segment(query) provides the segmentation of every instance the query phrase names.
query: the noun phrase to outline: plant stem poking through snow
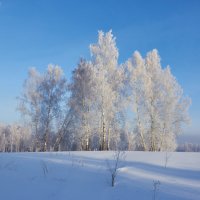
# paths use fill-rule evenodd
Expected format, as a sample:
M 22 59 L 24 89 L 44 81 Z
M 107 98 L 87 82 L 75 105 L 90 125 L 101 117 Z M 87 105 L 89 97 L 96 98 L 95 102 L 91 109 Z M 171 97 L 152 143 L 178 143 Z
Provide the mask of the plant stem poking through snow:
M 47 164 L 43 161 L 41 161 L 41 168 L 42 166 L 44 177 L 45 175 L 45 178 L 48 173 L 48 169 Z
M 123 151 L 118 150 L 114 152 L 113 157 L 113 161 L 112 163 L 107 160 L 106 163 L 107 161 L 107 166 L 109 171 L 111 175 L 111 185 L 113 188 L 115 184 L 115 180 L 118 173 L 118 170 L 120 166 L 121 161 L 125 159 L 125 152 Z
M 171 154 L 168 153 L 170 152 L 166 152 L 165 155 L 165 168 L 167 168 L 167 166 L 169 159 L 171 155 Z
M 156 198 L 158 194 L 160 184 L 161 184 L 159 180 L 157 181 L 153 181 L 153 200 L 156 200 Z

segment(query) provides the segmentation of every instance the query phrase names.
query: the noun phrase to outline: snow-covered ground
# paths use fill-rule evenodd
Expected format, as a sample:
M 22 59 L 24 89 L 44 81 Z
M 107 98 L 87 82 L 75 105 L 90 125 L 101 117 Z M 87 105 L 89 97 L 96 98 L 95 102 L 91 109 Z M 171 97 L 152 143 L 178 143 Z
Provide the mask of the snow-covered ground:
M 157 185 L 156 195 L 155 199 L 164 200 L 200 200 L 200 153 L 168 153 L 167 155 L 169 158 L 165 169 L 166 153 L 136 152 L 126 152 L 119 169 L 115 187 L 111 187 L 111 175 L 108 169 L 108 162 L 112 167 L 113 152 L 63 152 L 53 153 L 0 153 L 0 200 L 81 200 L 85 199 L 90 200 L 153 200 L 153 181 L 160 181 L 160 185 Z

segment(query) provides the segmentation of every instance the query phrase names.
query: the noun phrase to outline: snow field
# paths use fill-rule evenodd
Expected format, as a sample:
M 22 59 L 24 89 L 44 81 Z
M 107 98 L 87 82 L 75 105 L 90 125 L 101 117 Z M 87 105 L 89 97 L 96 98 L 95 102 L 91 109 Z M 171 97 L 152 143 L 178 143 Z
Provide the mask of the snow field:
M 182 153 L 170 152 L 166 154 L 165 152 L 125 152 L 125 157 L 120 162 L 115 187 L 111 187 L 111 175 L 108 169 L 108 162 L 112 167 L 114 163 L 113 158 L 114 152 L 49 152 L 45 153 L 0 153 L 0 199 L 11 200 L 62 200 L 77 200 L 81 199 L 94 200 L 133 200 L 131 199 L 142 200 L 153 199 L 153 181 L 159 181 L 160 183 L 157 188 L 155 198 L 161 200 L 200 200 L 200 153 Z M 168 156 L 168 160 L 165 169 L 166 156 Z

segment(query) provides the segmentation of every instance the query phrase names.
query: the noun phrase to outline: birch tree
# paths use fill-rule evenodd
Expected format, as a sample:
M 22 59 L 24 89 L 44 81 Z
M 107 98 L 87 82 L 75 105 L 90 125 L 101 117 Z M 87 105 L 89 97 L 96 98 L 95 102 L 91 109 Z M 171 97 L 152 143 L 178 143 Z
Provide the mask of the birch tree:
M 188 124 L 189 120 L 190 121 L 188 113 L 188 111 L 191 101 L 188 97 L 184 97 L 183 92 L 183 90 L 179 84 L 178 84 L 176 79 L 171 73 L 170 67 L 168 66 L 167 68 L 163 70 L 162 83 L 163 81 L 163 92 L 161 97 L 162 99 L 163 104 L 160 108 L 160 115 L 161 121 L 160 125 L 161 129 L 161 136 L 160 134 L 161 139 L 159 145 L 159 149 L 167 151 L 176 149 L 176 137 L 180 134 L 181 134 L 182 129 L 181 128 L 183 123 Z
M 53 146 L 49 143 L 52 139 L 52 134 L 56 132 L 57 121 L 55 120 L 60 118 L 65 94 L 66 94 L 66 80 L 64 74 L 62 70 L 59 66 L 49 65 L 45 73 L 41 74 L 34 69 L 35 68 L 30 69 L 28 78 L 25 82 L 22 95 L 19 98 L 19 110 L 23 116 L 25 116 L 29 122 L 36 139 L 35 144 L 35 149 L 39 149 L 41 151 L 45 151 L 50 150 L 50 146 Z
M 147 76 L 146 75 L 147 83 L 145 89 L 145 97 L 146 97 L 145 101 L 148 113 L 147 119 L 148 118 L 147 124 L 148 122 L 148 133 L 149 137 L 148 138 L 150 141 L 149 150 L 152 151 L 157 151 L 159 150 L 158 143 L 160 139 L 159 134 L 160 134 L 159 125 L 161 119 L 160 118 L 160 114 L 159 110 L 163 103 L 161 100 L 162 93 L 163 89 L 162 85 L 162 69 L 160 63 L 160 58 L 156 49 L 146 54 L 147 55 L 145 61 L 146 72 Z
M 34 150 L 40 149 L 41 146 L 40 141 L 41 143 L 40 136 L 40 131 L 41 109 L 41 97 L 38 91 L 38 89 L 40 85 L 42 80 L 42 76 L 41 75 L 35 68 L 31 68 L 28 73 L 28 78 L 24 81 L 22 94 L 18 97 L 19 103 L 18 109 L 26 123 L 28 123 L 32 131 L 32 133 L 34 137 Z
M 93 67 L 96 69 L 96 78 L 97 86 L 96 88 L 98 96 L 97 103 L 97 114 L 99 118 L 99 132 L 100 146 L 100 150 L 105 150 L 110 149 L 110 145 L 112 142 L 112 148 L 116 147 L 118 142 L 119 136 L 117 129 L 116 117 L 117 111 L 117 107 L 116 107 L 118 99 L 118 90 L 120 79 L 120 74 L 118 70 L 118 54 L 119 56 L 118 50 L 116 46 L 115 39 L 110 31 L 104 34 L 102 31 L 99 31 L 98 42 L 95 44 L 90 45 L 90 51 L 91 51 Z
M 24 151 L 29 149 L 31 145 L 30 144 L 30 139 L 31 139 L 29 130 L 19 124 L 15 123 L 7 125 L 3 124 L 0 125 L 0 151 L 5 152 L 17 152 Z
M 50 138 L 51 134 L 54 130 L 55 133 L 55 125 L 56 121 L 55 121 L 61 114 L 62 109 L 62 105 L 66 91 L 66 79 L 64 75 L 63 71 L 59 66 L 49 65 L 46 72 L 43 76 L 41 83 L 38 89 L 39 95 L 41 99 L 41 118 L 42 126 L 41 126 L 43 134 L 43 143 L 42 148 L 45 152 L 50 150 Z
M 2 123 L 0 123 L 0 151 L 2 152 L 6 152 L 6 143 L 7 145 L 6 134 L 5 125 Z
M 92 148 L 92 137 L 95 130 L 94 123 L 95 119 L 95 115 L 94 111 L 95 107 L 96 89 L 95 91 L 96 86 L 94 68 L 93 68 L 91 63 L 83 59 L 81 59 L 76 69 L 73 71 L 72 82 L 70 86 L 71 95 L 69 103 L 72 110 L 72 114 L 74 115 L 75 119 L 75 131 L 77 140 L 77 144 L 79 147 L 79 149 L 86 150 L 88 150 Z
M 138 142 L 141 147 L 142 150 L 146 151 L 147 149 L 147 143 L 148 141 L 146 136 L 147 128 L 146 123 L 147 125 L 145 114 L 148 112 L 145 105 L 145 92 L 146 78 L 145 80 L 146 74 L 145 63 L 143 58 L 142 57 L 139 52 L 136 51 L 133 55 L 133 57 L 126 62 L 126 74 L 125 72 L 126 79 L 126 83 L 125 81 L 126 86 L 128 101 L 131 106 L 130 106 L 135 115 L 135 125 L 134 132 L 136 133 Z
M 153 50 L 147 54 L 144 60 L 139 53 L 140 52 L 135 52 L 133 58 L 129 60 L 126 64 L 128 70 L 129 76 L 128 75 L 130 87 L 132 91 L 132 103 L 135 116 L 136 125 L 135 126 L 135 131 L 139 139 L 139 143 L 143 150 L 157 151 L 164 150 L 174 150 L 176 146 L 176 137 L 180 132 L 182 124 L 187 122 L 189 118 L 187 112 L 190 102 L 188 99 L 183 96 L 183 92 L 180 86 L 172 75 L 169 68 L 162 69 L 160 62 L 160 58 L 157 50 Z

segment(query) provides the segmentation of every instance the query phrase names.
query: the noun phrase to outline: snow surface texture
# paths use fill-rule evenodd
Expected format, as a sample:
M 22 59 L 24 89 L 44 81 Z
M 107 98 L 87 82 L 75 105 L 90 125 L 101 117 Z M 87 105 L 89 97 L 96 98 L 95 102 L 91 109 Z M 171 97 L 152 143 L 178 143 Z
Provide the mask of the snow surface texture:
M 85 199 L 90 200 L 150 200 L 154 199 L 165 200 L 200 200 L 200 153 L 172 153 L 132 152 L 125 152 L 125 158 L 119 164 L 118 174 L 116 179 L 116 183 L 115 187 L 111 187 L 111 175 L 108 169 L 108 162 L 111 167 L 114 164 L 113 157 L 114 152 L 57 152 L 52 153 L 0 153 L 0 200 L 77 200 L 81 200 Z M 156 191 L 153 191 L 154 181 L 159 181 Z M 166 154 L 169 159 L 166 164 Z

